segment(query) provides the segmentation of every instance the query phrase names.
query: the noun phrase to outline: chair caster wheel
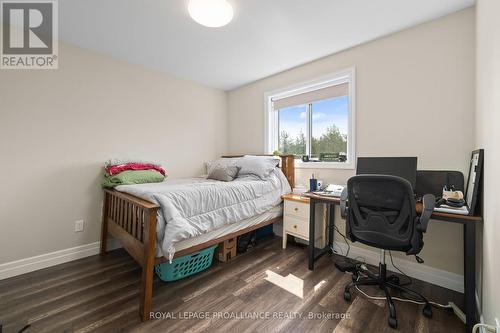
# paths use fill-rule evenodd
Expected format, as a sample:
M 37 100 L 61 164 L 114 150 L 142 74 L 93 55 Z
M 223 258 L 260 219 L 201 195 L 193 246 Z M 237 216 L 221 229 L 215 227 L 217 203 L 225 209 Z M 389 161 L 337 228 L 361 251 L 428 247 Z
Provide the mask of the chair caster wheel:
M 396 329 L 397 327 L 397 319 L 394 317 L 389 317 L 388 319 L 388 323 L 391 328 Z
M 430 304 L 427 304 L 423 309 L 423 315 L 427 318 L 432 318 L 432 308 Z
M 347 291 L 345 291 L 344 294 L 344 300 L 349 302 L 351 299 L 351 293 Z

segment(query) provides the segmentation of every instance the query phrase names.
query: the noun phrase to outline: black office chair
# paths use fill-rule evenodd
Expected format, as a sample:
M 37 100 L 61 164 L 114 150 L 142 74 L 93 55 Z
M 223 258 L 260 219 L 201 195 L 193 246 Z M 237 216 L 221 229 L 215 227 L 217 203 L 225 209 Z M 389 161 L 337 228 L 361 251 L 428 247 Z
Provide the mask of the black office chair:
M 416 206 L 411 183 L 400 177 L 385 175 L 358 175 L 349 179 L 347 186 L 341 197 L 341 214 L 346 220 L 346 236 L 353 242 L 357 241 L 381 249 L 381 257 L 378 276 L 365 270 L 367 277 L 361 278 L 355 272 L 352 282 L 345 287 L 344 298 L 347 302 L 351 300 L 350 288 L 363 285 L 378 285 L 385 293 L 390 312 L 388 320 L 389 325 L 393 328 L 397 327 L 396 311 L 390 293 L 391 288 L 413 296 L 425 303 L 423 314 L 427 317 L 432 317 L 432 309 L 430 303 L 420 294 L 400 285 L 397 278 L 387 276 L 385 260 L 385 251 L 390 250 L 406 252 L 407 255 L 417 255 L 423 247 L 423 236 L 434 208 L 435 196 L 428 194 L 423 197 L 423 209 L 420 217 L 416 213 Z

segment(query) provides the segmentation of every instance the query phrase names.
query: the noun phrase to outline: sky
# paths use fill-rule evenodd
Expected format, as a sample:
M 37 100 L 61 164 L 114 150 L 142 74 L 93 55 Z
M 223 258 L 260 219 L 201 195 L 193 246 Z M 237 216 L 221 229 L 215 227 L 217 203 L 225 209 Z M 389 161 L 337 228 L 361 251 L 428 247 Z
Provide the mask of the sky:
M 313 137 L 318 138 L 325 132 L 328 127 L 334 124 L 339 128 L 340 132 L 347 135 L 348 129 L 348 96 L 334 98 L 313 103 Z M 306 136 L 307 130 L 307 124 L 306 122 L 307 106 L 305 105 L 286 108 L 281 110 L 280 111 L 280 131 L 285 130 L 289 133 L 292 138 L 297 137 L 301 130 Z

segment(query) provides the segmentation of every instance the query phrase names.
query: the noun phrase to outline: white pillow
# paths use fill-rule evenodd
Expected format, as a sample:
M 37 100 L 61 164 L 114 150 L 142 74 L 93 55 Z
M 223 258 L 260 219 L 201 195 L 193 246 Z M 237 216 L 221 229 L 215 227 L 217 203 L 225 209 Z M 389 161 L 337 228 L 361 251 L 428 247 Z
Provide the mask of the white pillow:
M 241 168 L 237 176 L 240 177 L 250 175 L 254 175 L 258 177 L 263 180 L 267 179 L 270 175 L 273 170 L 279 165 L 279 160 L 274 157 L 268 156 L 262 156 L 246 155 L 242 158 L 239 158 L 235 164 Z

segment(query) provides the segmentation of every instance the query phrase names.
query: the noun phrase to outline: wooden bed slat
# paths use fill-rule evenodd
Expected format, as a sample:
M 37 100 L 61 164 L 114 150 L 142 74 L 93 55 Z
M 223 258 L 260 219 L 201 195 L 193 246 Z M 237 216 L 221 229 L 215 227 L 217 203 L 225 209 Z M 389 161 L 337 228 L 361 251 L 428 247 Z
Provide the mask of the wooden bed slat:
M 108 195 L 110 199 L 108 200 L 110 201 L 109 214 L 110 214 L 109 217 L 115 219 L 114 209 L 114 205 L 115 197 L 105 192 L 105 195 Z
M 113 201 L 113 219 L 116 220 L 117 220 L 118 216 L 118 210 L 117 206 L 118 198 L 113 196 L 112 195 Z
M 123 212 L 124 206 L 124 201 L 120 199 L 118 201 L 119 216 L 118 220 L 121 227 L 123 228 L 124 226 L 124 216 Z
M 135 237 L 137 237 L 137 218 L 136 214 L 137 212 L 137 208 L 138 207 L 134 206 L 132 208 L 132 229 L 131 234 Z
M 126 231 L 127 229 L 128 233 L 131 233 L 131 212 L 132 204 L 131 204 L 127 202 L 126 204 L 127 206 L 127 220 L 126 224 L 127 226 Z
M 134 231 L 133 233 L 135 222 L 134 215 L 134 211 L 135 207 L 136 206 L 132 205 L 130 207 L 130 228 L 129 233 L 133 235 L 134 235 Z
M 139 227 L 140 220 L 139 218 L 140 208 L 136 206 L 135 209 L 134 218 L 135 222 L 135 236 L 138 240 L 140 237 L 140 230 L 139 232 L 140 225 Z
M 114 220 L 118 220 L 118 199 L 119 201 L 118 197 L 114 197 Z
M 104 194 L 105 198 L 104 200 L 109 202 L 107 209 L 107 213 L 109 217 L 113 217 L 113 207 L 114 197 L 111 195 L 105 192 Z M 106 204 L 103 206 L 106 207 Z M 106 213 L 106 210 L 105 211 Z
M 139 211 L 138 220 L 138 235 L 137 237 L 142 243 L 143 239 L 142 235 L 143 233 L 143 212 L 142 208 L 139 208 L 138 213 Z
M 123 229 L 128 232 L 127 227 L 127 216 L 128 202 L 122 200 L 123 224 Z

